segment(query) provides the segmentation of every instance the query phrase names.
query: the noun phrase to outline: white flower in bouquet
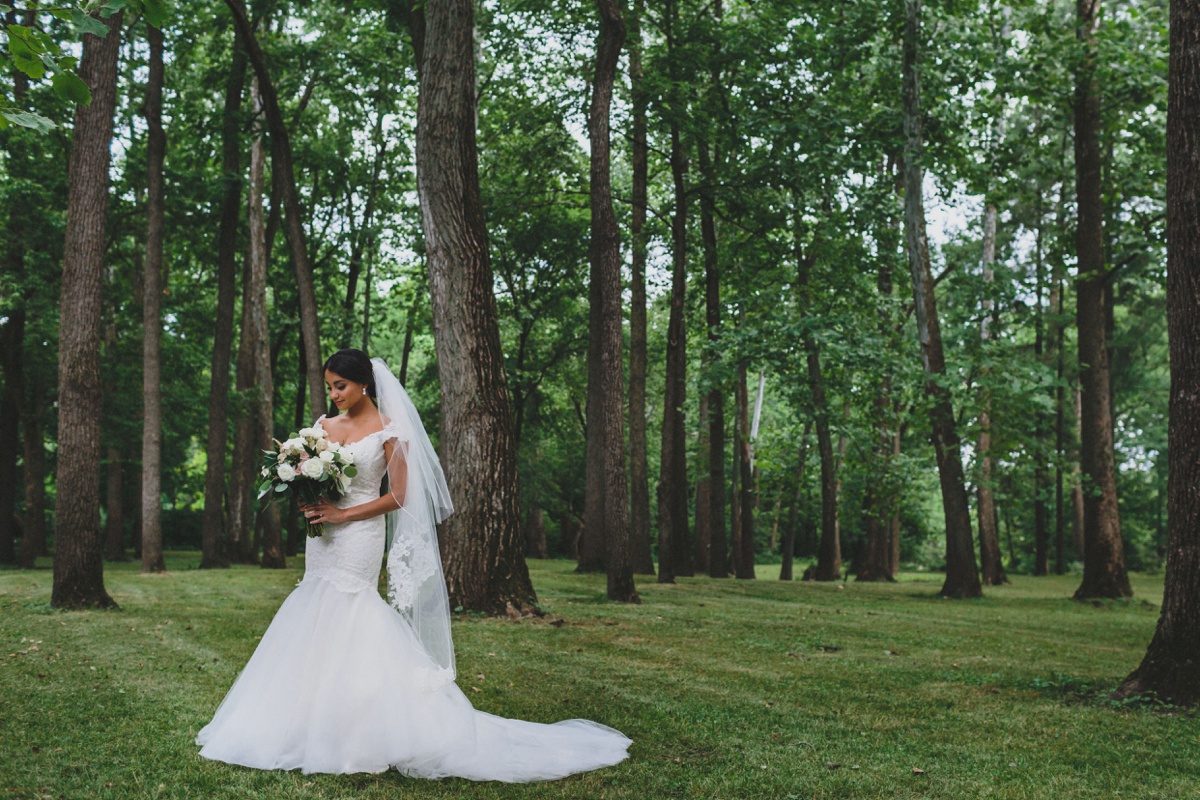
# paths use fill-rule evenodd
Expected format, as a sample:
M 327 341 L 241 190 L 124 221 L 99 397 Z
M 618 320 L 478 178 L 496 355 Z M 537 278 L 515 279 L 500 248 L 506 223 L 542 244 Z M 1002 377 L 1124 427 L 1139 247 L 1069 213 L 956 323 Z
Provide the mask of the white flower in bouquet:
M 277 476 L 282 480 L 286 482 L 290 482 L 295 479 L 297 474 L 295 469 L 291 465 L 284 463 L 279 465 L 276 471 Z
M 329 450 L 320 451 L 319 457 L 320 461 L 328 463 L 334 462 L 337 457 L 336 452 Z
M 354 464 L 354 459 L 353 452 L 348 449 L 343 449 L 339 451 L 340 458 L 344 464 Z
M 325 469 L 324 463 L 318 458 L 311 458 L 302 462 L 300 470 L 305 477 L 315 480 L 321 478 L 324 473 Z
M 307 439 L 318 439 L 324 437 L 324 432 L 322 429 L 315 427 L 309 427 L 303 428 L 297 433 L 299 437 Z
M 305 441 L 301 438 L 297 437 L 286 440 L 281 444 L 280 451 L 281 455 L 302 455 L 305 451 Z

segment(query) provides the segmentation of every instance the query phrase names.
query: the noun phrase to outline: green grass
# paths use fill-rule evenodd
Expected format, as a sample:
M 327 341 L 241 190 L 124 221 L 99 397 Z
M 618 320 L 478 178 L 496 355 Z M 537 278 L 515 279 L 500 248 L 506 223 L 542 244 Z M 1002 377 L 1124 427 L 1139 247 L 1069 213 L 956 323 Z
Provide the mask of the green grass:
M 1093 605 L 1070 601 L 1077 577 L 1018 578 L 978 602 L 936 599 L 939 576 L 915 575 L 896 585 L 781 584 L 767 567 L 756 582 L 683 579 L 678 586 L 640 585 L 645 604 L 635 607 L 605 603 L 602 576 L 575 576 L 568 562 L 530 562 L 547 619 L 515 621 L 467 616 L 454 621 L 460 684 L 480 710 L 545 722 L 580 716 L 618 727 L 634 739 L 630 760 L 617 767 L 552 783 L 516 786 L 411 780 L 397 774 L 342 776 L 257 771 L 201 760 L 193 743 L 300 573 L 300 559 L 288 570 L 197 571 L 195 554 L 168 554 L 168 575 L 140 576 L 134 566 L 110 566 L 105 579 L 122 611 L 57 612 L 49 609 L 50 570 L 0 573 L 0 796 L 4 798 L 593 798 L 1053 798 L 1183 798 L 1200 796 L 1200 718 L 1177 709 L 1109 703 L 1104 694 L 1138 663 L 1157 621 L 1162 579 L 1135 575 L 1136 601 Z

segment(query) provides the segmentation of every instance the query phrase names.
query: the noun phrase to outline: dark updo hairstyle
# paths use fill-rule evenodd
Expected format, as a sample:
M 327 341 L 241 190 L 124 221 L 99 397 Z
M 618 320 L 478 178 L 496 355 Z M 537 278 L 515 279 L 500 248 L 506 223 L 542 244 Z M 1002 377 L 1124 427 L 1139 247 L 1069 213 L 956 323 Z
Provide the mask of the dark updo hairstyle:
M 337 351 L 328 358 L 323 367 L 323 372 L 328 371 L 357 383 L 365 384 L 370 398 L 376 399 L 376 388 L 372 363 L 367 354 L 361 350 L 350 348 Z

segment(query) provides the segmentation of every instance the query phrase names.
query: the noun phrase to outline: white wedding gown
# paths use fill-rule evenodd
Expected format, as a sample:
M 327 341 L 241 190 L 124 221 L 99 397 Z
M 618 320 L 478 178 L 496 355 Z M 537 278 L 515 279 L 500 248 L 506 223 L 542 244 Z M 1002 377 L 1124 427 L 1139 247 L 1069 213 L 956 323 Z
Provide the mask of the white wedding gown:
M 305 576 L 277 612 L 256 650 L 210 721 L 196 736 L 202 757 L 260 769 L 299 769 L 306 773 L 378 773 L 393 767 L 406 775 L 427 778 L 455 777 L 513 782 L 547 780 L 615 764 L 625 759 L 631 740 L 612 728 L 582 719 L 545 724 L 503 718 L 475 710 L 449 674 L 426 655 L 408 622 L 377 593 L 385 535 L 384 517 L 369 520 L 327 525 L 323 536 L 307 539 Z M 359 472 L 339 506 L 348 507 L 374 499 L 386 468 L 382 431 L 346 446 L 353 452 Z

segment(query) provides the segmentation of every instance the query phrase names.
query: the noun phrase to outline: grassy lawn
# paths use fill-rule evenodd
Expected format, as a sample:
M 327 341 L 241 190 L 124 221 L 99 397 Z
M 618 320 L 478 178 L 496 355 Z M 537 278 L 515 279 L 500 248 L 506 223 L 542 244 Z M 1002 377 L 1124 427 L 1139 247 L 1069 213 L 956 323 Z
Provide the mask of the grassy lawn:
M 193 741 L 248 657 L 275 610 L 300 576 L 301 559 L 282 572 L 247 567 L 201 573 L 194 553 L 174 553 L 165 576 L 141 576 L 134 565 L 109 566 L 105 580 L 121 612 L 59 612 L 48 609 L 51 571 L 0 572 L 0 800 L 7 798 L 589 798 L 1054 798 L 1187 798 L 1200 796 L 1200 717 L 1175 710 L 1113 705 L 1103 695 L 1139 662 L 1157 621 L 1162 578 L 1134 575 L 1134 602 L 1091 605 L 1068 600 L 1079 579 L 1018 577 L 979 602 L 936 599 L 940 576 L 914 575 L 895 585 L 780 584 L 776 567 L 761 567 L 757 582 L 684 579 L 675 587 L 642 583 L 642 607 L 607 604 L 601 576 L 575 576 L 569 562 L 530 562 L 547 619 L 515 621 L 467 616 L 454 621 L 460 684 L 480 710 L 542 722 L 580 716 L 609 724 L 634 738 L 631 759 L 617 767 L 552 783 L 516 786 L 408 779 L 397 774 L 337 776 L 255 771 L 199 759 Z

